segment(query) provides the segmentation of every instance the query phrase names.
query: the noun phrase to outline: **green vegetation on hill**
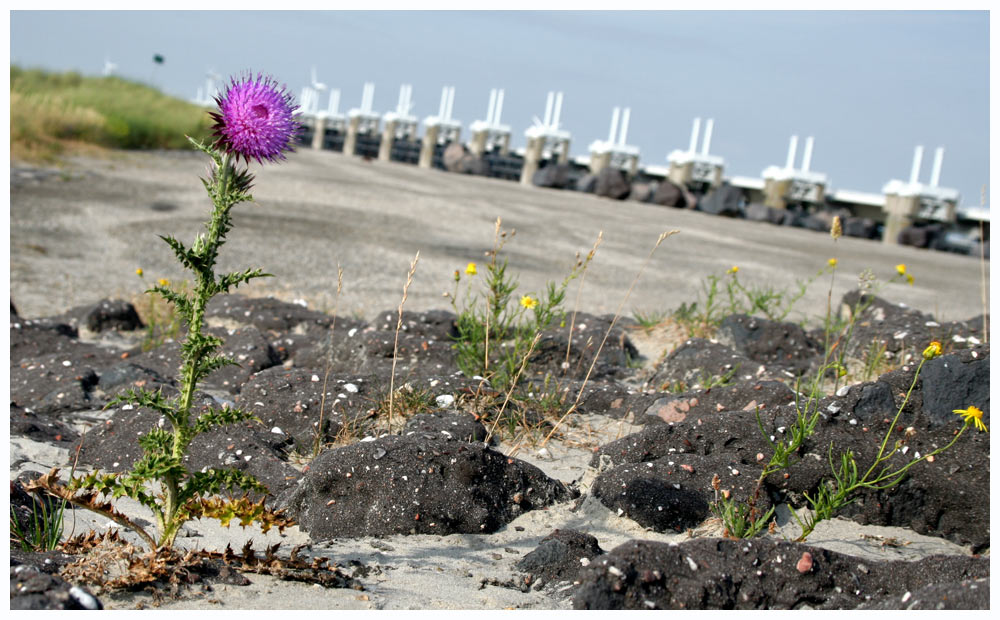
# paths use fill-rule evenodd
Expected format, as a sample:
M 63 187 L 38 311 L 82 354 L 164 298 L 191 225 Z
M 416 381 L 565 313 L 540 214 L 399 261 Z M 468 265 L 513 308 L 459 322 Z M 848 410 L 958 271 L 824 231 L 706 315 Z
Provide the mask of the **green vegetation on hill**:
M 116 77 L 84 77 L 76 73 L 50 73 L 39 70 L 26 70 L 12 65 L 10 71 L 11 139 L 11 158 L 15 160 L 52 161 L 57 155 L 90 146 L 122 149 L 191 148 L 185 135 L 204 140 L 209 136 L 211 121 L 206 111 L 198 106 L 166 95 L 151 87 Z

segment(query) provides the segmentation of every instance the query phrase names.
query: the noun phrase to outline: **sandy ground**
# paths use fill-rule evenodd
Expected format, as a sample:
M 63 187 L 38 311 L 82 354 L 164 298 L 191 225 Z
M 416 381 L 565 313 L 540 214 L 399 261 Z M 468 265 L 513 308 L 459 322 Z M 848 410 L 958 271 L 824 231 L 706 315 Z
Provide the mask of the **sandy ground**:
M 405 307 L 416 310 L 448 307 L 442 293 L 453 290 L 453 273 L 471 261 L 480 262 L 493 243 L 495 220 L 502 217 L 504 228 L 518 231 L 504 251 L 525 292 L 543 290 L 547 281 L 561 281 L 573 266 L 576 254 L 587 254 L 602 230 L 603 241 L 585 279 L 579 308 L 592 312 L 664 312 L 696 299 L 704 277 L 738 265 L 743 282 L 784 288 L 815 275 L 832 256 L 840 261 L 832 292 L 834 301 L 856 286 L 858 273 L 867 268 L 886 281 L 902 262 L 915 277 L 915 285 L 891 284 L 882 295 L 949 320 L 965 320 L 983 312 L 980 296 L 980 262 L 974 258 L 844 237 L 835 243 L 826 234 L 632 202 L 618 202 L 575 192 L 524 187 L 512 182 L 454 174 L 397 163 L 369 162 L 335 153 L 305 150 L 292 154 L 288 162 L 260 168 L 254 191 L 256 203 L 236 207 L 234 228 L 219 260 L 222 269 L 260 267 L 277 277 L 256 284 L 256 293 L 272 293 L 289 300 L 304 298 L 312 307 L 330 311 L 336 303 L 337 265 L 345 271 L 339 312 L 368 318 L 399 303 L 409 264 L 419 250 L 420 258 Z M 188 244 L 204 225 L 209 204 L 197 176 L 205 174 L 206 158 L 195 153 L 112 154 L 108 159 L 75 159 L 60 176 L 39 184 L 12 184 L 10 220 L 10 295 L 24 317 L 51 314 L 110 295 L 132 297 L 161 276 L 174 280 L 188 278 L 158 235 L 171 234 Z M 791 316 L 817 316 L 825 312 L 829 280 L 814 282 Z M 624 297 L 661 232 L 675 229 L 682 231 L 662 243 L 624 306 Z M 139 266 L 146 272 L 145 284 L 134 275 Z
M 255 191 L 257 204 L 240 206 L 220 267 L 234 270 L 258 265 L 277 276 L 251 292 L 309 301 L 310 307 L 328 311 L 334 308 L 337 264 L 346 273 L 340 312 L 369 318 L 398 304 L 410 259 L 419 251 L 420 260 L 405 308 L 415 310 L 448 307 L 441 294 L 452 289 L 452 274 L 491 247 L 496 217 L 518 232 L 505 249 L 525 291 L 536 290 L 568 273 L 577 252 L 586 253 L 602 229 L 605 239 L 586 277 L 580 309 L 591 312 L 615 312 L 661 231 L 680 229 L 659 248 L 623 310 L 666 311 L 695 298 L 701 278 L 738 264 L 744 279 L 783 286 L 816 273 L 832 255 L 841 260 L 833 295 L 835 300 L 856 284 L 856 274 L 866 267 L 887 279 L 901 262 L 917 277 L 915 286 L 890 285 L 882 295 L 936 314 L 939 319 L 966 319 L 980 313 L 980 265 L 976 259 L 843 238 L 835 244 L 827 235 L 573 193 L 521 187 L 512 183 L 305 151 L 293 155 L 288 163 L 262 169 Z M 148 153 L 75 160 L 60 178 L 11 186 L 10 295 L 24 317 L 51 315 L 107 296 L 132 297 L 144 288 L 134 271 L 142 266 L 148 278 L 184 278 L 159 234 L 172 234 L 187 242 L 202 227 L 208 204 L 196 176 L 204 172 L 205 160 L 194 155 Z M 515 563 L 556 527 L 593 533 L 606 551 L 634 537 L 676 542 L 692 535 L 718 535 L 718 526 L 709 520 L 695 531 L 671 536 L 648 531 L 588 498 L 575 510 L 573 501 L 525 514 L 495 534 L 342 539 L 313 545 L 310 553 L 326 555 L 342 566 L 355 559 L 375 570 L 361 579 L 366 591 L 332 590 L 253 575 L 250 587 L 218 586 L 213 593 L 163 604 L 167 609 L 497 609 L 510 608 L 569 609 L 570 600 L 489 584 L 511 580 Z M 899 528 L 864 527 L 837 519 L 822 524 L 808 542 L 866 559 L 918 559 L 934 553 L 967 554 L 969 549 Z M 581 421 L 576 442 L 552 442 L 540 453 L 536 447 L 519 447 L 516 455 L 564 482 L 578 481 L 585 495 L 596 473 L 587 467 L 591 448 L 636 429 L 628 424 L 595 416 Z M 193 522 L 178 543 L 210 549 L 239 548 L 248 537 L 262 544 L 282 541 L 285 550 L 309 540 L 298 528 L 262 536 L 257 531 L 219 528 L 214 522 Z M 11 475 L 69 462 L 69 452 L 21 438 L 10 439 Z M 829 282 L 815 283 L 797 307 L 815 317 L 825 309 Z M 104 594 L 105 606 L 123 609 L 152 604 L 148 594 Z M 107 524 L 76 510 L 67 516 L 67 531 L 103 530 Z M 797 529 L 786 513 L 780 534 L 793 539 Z M 661 347 L 664 341 L 654 338 L 644 346 Z

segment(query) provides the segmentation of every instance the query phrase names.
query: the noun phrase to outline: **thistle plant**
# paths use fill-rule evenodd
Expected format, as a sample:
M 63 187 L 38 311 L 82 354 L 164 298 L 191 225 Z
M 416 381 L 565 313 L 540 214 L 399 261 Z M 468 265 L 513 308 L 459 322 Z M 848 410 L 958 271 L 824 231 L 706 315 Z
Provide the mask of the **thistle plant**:
M 291 522 L 264 507 L 264 499 L 255 504 L 245 495 L 237 500 L 216 497 L 221 491 L 266 493 L 266 488 L 250 474 L 232 469 L 213 469 L 190 473 L 183 462 L 190 442 L 198 435 L 218 427 L 255 419 L 251 412 L 235 407 L 210 407 L 194 412 L 194 399 L 199 383 L 216 370 L 237 363 L 219 352 L 223 340 L 203 331 L 206 306 L 213 297 L 252 280 L 269 275 L 258 269 L 216 275 L 215 268 L 219 252 L 232 225 L 231 210 L 235 205 L 253 200 L 249 190 L 254 179 L 248 168 L 250 160 L 276 162 L 292 149 L 299 125 L 292 96 L 266 76 L 234 78 L 224 93 L 216 97 L 218 111 L 210 114 L 214 122 L 214 141 L 208 144 L 189 138 L 192 144 L 211 158 L 207 179 L 201 179 L 214 206 L 204 232 L 197 236 L 190 248 L 172 236 L 161 236 L 183 266 L 194 274 L 193 291 L 174 289 L 164 280 L 146 292 L 157 294 L 172 304 L 188 329 L 181 346 L 180 394 L 170 399 L 160 392 L 132 388 L 116 396 L 106 407 L 127 404 L 144 407 L 160 414 L 170 425 L 152 429 L 138 439 L 143 452 L 130 473 L 97 473 L 71 478 L 66 486 L 59 484 L 56 469 L 39 479 L 36 485 L 72 503 L 94 510 L 137 532 L 151 548 L 171 547 L 181 526 L 191 518 L 215 517 L 227 526 L 234 517 L 244 526 L 257 521 L 265 533 L 272 525 L 282 529 Z M 159 532 L 156 539 L 100 496 L 115 498 L 126 496 L 152 511 Z

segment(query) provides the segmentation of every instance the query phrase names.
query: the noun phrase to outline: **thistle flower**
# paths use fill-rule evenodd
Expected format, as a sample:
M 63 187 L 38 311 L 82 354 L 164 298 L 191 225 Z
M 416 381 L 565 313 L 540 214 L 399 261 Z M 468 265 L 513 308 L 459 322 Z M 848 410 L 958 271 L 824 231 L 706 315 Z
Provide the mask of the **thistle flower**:
M 536 307 L 538 303 L 535 299 L 530 296 L 526 295 L 520 299 L 520 305 L 527 309 L 532 309 Z
M 469 262 L 465 270 L 465 273 L 472 276 L 477 275 L 477 266 L 475 262 Z
M 268 77 L 258 74 L 254 80 L 249 74 L 238 81 L 234 78 L 224 93 L 215 98 L 220 111 L 209 113 L 215 122 L 213 135 L 217 136 L 217 146 L 228 153 L 242 158 L 248 163 L 251 158 L 261 163 L 265 159 L 272 162 L 284 158 L 284 151 L 292 152 L 295 138 L 300 129 L 298 118 L 293 114 L 296 107 L 292 96 Z
M 922 353 L 923 359 L 930 360 L 941 355 L 942 353 L 942 347 L 940 342 L 936 341 L 932 341 L 924 350 Z
M 831 227 L 830 234 L 834 241 L 835 241 L 842 236 L 842 229 L 841 220 L 839 216 L 834 216 Z
M 977 429 L 988 433 L 988 428 L 982 421 L 983 411 L 974 406 L 967 407 L 969 408 L 953 410 L 954 413 L 962 416 L 967 425 L 973 423 Z

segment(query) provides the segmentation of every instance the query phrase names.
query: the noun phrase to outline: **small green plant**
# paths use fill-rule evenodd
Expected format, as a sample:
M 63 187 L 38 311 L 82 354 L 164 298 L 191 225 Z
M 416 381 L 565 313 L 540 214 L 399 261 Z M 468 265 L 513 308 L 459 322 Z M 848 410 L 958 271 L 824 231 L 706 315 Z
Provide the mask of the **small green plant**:
M 804 444 L 813 434 L 820 418 L 819 401 L 824 395 L 822 388 L 827 374 L 835 376 L 833 391 L 837 390 L 840 380 L 847 374 L 846 361 L 847 347 L 860 316 L 875 300 L 874 294 L 860 295 L 845 324 L 833 321 L 831 299 L 837 259 L 832 257 L 828 262 L 831 280 L 824 323 L 825 351 L 823 361 L 813 377 L 807 390 L 803 393 L 802 378 L 796 380 L 795 394 L 796 418 L 783 438 L 776 439 L 765 430 L 758 408 L 756 416 L 758 427 L 771 449 L 771 456 L 762 469 L 752 494 L 743 502 L 735 502 L 726 494 L 713 502 L 711 509 L 725 524 L 727 535 L 738 538 L 757 536 L 772 518 L 774 510 L 761 514 L 757 506 L 766 478 L 788 468 Z M 891 451 L 886 452 L 890 435 L 917 382 L 924 362 L 941 354 L 941 343 L 933 342 L 924 351 L 910 388 L 906 394 L 871 466 L 859 477 L 859 470 L 853 454 L 849 451 L 839 456 L 839 465 L 834 464 L 832 444 L 829 451 L 832 479 L 822 481 L 815 495 L 806 497 L 810 510 L 804 521 L 799 521 L 802 531 L 799 541 L 804 540 L 819 522 L 830 517 L 852 501 L 850 496 L 862 488 L 886 489 L 898 484 L 913 465 L 948 449 L 970 424 L 974 423 L 986 430 L 980 419 L 983 414 L 973 407 L 966 417 L 966 425 L 948 445 L 896 469 L 889 467 L 886 462 L 902 447 L 899 441 Z M 858 280 L 862 291 L 878 290 L 871 272 L 866 270 Z M 902 279 L 913 285 L 913 276 L 908 273 L 904 264 L 899 264 L 889 282 Z M 835 242 L 840 235 L 840 218 L 835 218 L 831 234 Z
M 562 324 L 566 314 L 561 309 L 569 283 L 583 272 L 593 256 L 593 251 L 584 259 L 578 258 L 570 274 L 559 284 L 549 282 L 544 295 L 515 295 L 518 285 L 516 278 L 508 273 L 508 259 L 498 257 L 504 245 L 517 231 L 503 231 L 499 217 L 496 222 L 493 249 L 487 253 L 490 259 L 481 280 L 481 288 L 478 295 L 470 300 L 470 292 L 466 291 L 462 308 L 458 304 L 458 289 L 462 276 L 457 269 L 454 274 L 455 292 L 449 295 L 457 316 L 456 325 L 457 334 L 453 346 L 458 367 L 467 375 L 486 377 L 497 390 L 508 390 L 520 369 L 535 336 L 554 324 Z M 479 274 L 476 263 L 469 263 L 465 271 L 466 276 L 475 277 Z
M 255 81 L 251 76 L 233 82 L 219 100 L 219 113 L 214 113 L 216 141 L 208 146 L 190 137 L 191 144 L 212 158 L 209 178 L 202 181 L 214 206 L 205 233 L 199 234 L 190 248 L 171 236 L 161 237 L 170 247 L 181 264 L 195 275 L 194 291 L 182 292 L 163 282 L 149 290 L 171 302 L 189 329 L 181 346 L 180 394 L 173 399 L 147 389 L 128 389 L 111 400 L 106 407 L 125 404 L 147 408 L 165 417 L 170 426 L 153 428 L 137 440 L 144 453 L 135 463 L 131 472 L 72 476 L 65 486 L 58 481 L 58 469 L 54 469 L 31 484 L 67 501 L 95 511 L 136 532 L 153 549 L 170 548 L 182 525 L 192 518 L 216 517 L 225 527 L 235 518 L 244 526 L 257 522 L 265 532 L 274 525 L 283 530 L 291 521 L 244 496 L 236 500 L 217 497 L 221 491 L 266 492 L 266 488 L 250 474 L 234 469 L 210 469 L 190 473 L 183 462 L 189 445 L 196 436 L 214 428 L 254 419 L 253 413 L 236 407 L 204 408 L 193 420 L 195 392 L 200 382 L 217 369 L 237 363 L 218 351 L 224 341 L 203 331 L 205 310 L 211 298 L 256 278 L 268 276 L 259 269 L 215 275 L 217 256 L 232 225 L 231 208 L 252 199 L 249 191 L 254 178 L 247 168 L 236 165 L 238 158 L 275 161 L 291 149 L 298 126 L 292 98 L 268 78 L 258 75 Z M 124 496 L 134 499 L 152 512 L 159 533 L 156 538 L 105 500 Z
M 670 314 L 665 311 L 654 311 L 645 312 L 638 310 L 633 310 L 633 317 L 642 329 L 647 333 L 651 332 L 655 328 L 663 324 Z
M 11 539 L 17 542 L 24 551 L 48 551 L 56 549 L 60 544 L 64 526 L 63 516 L 67 502 L 65 500 L 53 501 L 46 497 L 36 498 L 32 495 L 31 522 L 23 526 L 15 511 L 15 507 L 11 505 L 10 524 L 10 533 Z
M 841 509 L 854 501 L 852 496 L 864 488 L 880 490 L 890 488 L 901 482 L 907 471 L 919 462 L 930 460 L 953 446 L 969 427 L 974 425 L 983 432 L 989 432 L 982 420 L 983 412 L 974 406 L 953 412 L 964 417 L 964 424 L 948 444 L 912 460 L 901 466 L 892 466 L 888 463 L 894 455 L 902 451 L 904 440 L 900 439 L 894 442 L 890 448 L 890 439 L 899 418 L 917 382 L 924 363 L 942 354 L 941 344 L 935 341 L 924 350 L 910 386 L 881 443 L 876 457 L 865 472 L 861 475 L 853 452 L 849 450 L 841 454 L 837 463 L 834 458 L 834 447 L 831 442 L 828 455 L 832 478 L 823 480 L 814 495 L 805 494 L 809 507 L 808 513 L 803 520 L 793 513 L 801 529 L 801 534 L 796 541 L 804 541 L 821 521 L 831 518 Z
M 805 294 L 814 281 L 825 273 L 832 272 L 835 267 L 835 262 L 820 270 L 812 277 L 796 282 L 794 291 L 787 289 L 778 289 L 767 285 L 745 284 L 739 278 L 739 266 L 733 266 L 722 275 L 710 274 L 702 281 L 699 299 L 693 302 L 684 302 L 671 313 L 675 320 L 684 325 L 693 337 L 711 337 L 727 315 L 742 314 L 763 316 L 773 321 L 782 321 L 786 319 L 795 305 Z
M 180 334 L 182 326 L 182 318 L 171 303 L 153 290 L 146 290 L 143 295 L 149 300 L 143 312 L 146 325 L 146 329 L 140 349 L 145 352 L 161 346 L 166 340 L 176 340 Z M 178 292 L 184 296 L 188 293 L 189 285 L 186 279 L 177 286 Z M 168 280 L 162 278 L 157 281 L 160 286 L 166 287 L 170 284 Z M 137 268 L 136 273 L 140 279 L 144 279 L 144 272 L 142 268 Z

